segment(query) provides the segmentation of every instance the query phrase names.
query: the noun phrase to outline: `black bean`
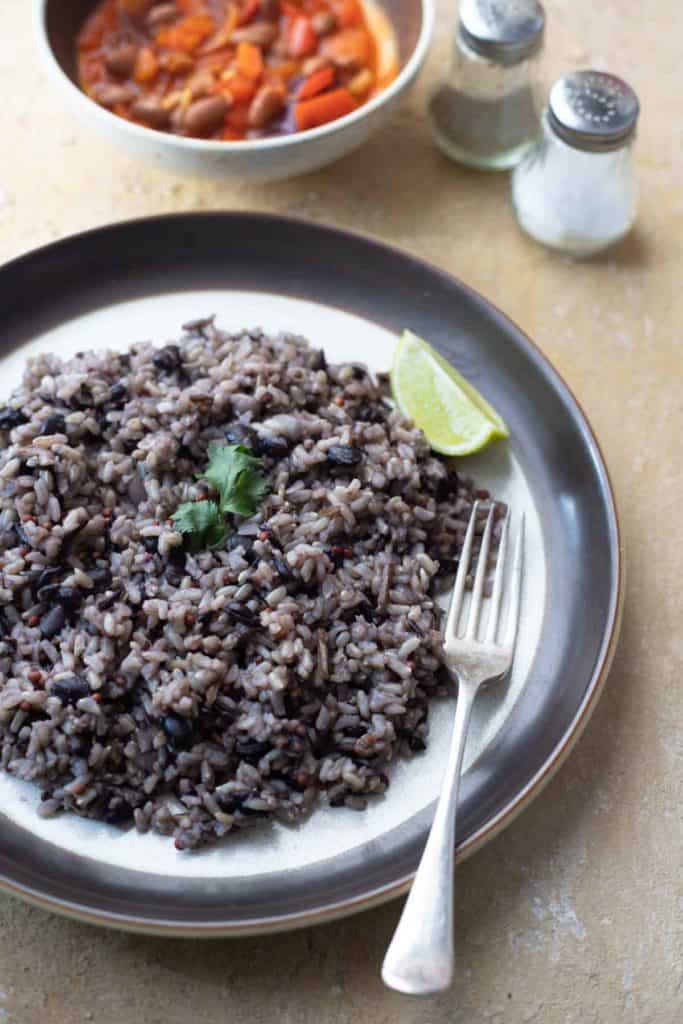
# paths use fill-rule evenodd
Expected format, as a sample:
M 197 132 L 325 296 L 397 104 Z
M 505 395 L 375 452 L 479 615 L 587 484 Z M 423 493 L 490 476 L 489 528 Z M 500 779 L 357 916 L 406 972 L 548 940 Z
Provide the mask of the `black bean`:
M 254 454 L 258 454 L 260 447 L 259 439 L 258 435 L 254 429 L 244 424 L 239 423 L 235 423 L 226 430 L 225 437 L 228 444 L 233 445 L 240 445 L 244 447 Z
M 386 410 L 383 406 L 373 403 L 368 402 L 360 405 L 357 411 L 357 416 L 359 420 L 372 423 L 380 423 L 385 421 L 386 417 Z
M 142 545 L 147 552 L 153 554 L 157 553 L 158 549 L 158 536 L 147 536 L 142 538 L 141 539 Z
M 226 545 L 227 550 L 234 550 L 241 547 L 244 551 L 243 557 L 248 561 L 252 561 L 255 556 L 254 547 L 255 537 L 243 535 L 237 533 L 229 536 Z
M 68 676 L 53 682 L 50 693 L 54 696 L 58 697 L 63 704 L 74 704 L 79 700 L 89 696 L 91 692 L 89 686 L 86 681 L 76 676 Z
M 444 558 L 439 558 L 439 569 L 437 575 L 440 576 L 454 574 L 457 570 L 459 563 L 459 559 L 455 558 Z
M 65 570 L 60 567 L 51 566 L 45 569 L 41 572 L 38 581 L 38 587 L 40 588 L 55 583 L 56 579 L 62 575 Z
M 188 745 L 192 737 L 193 729 L 192 723 L 187 719 L 174 714 L 168 714 L 161 720 L 161 724 L 168 741 L 168 745 L 173 749 Z
M 269 816 L 267 811 L 256 810 L 248 807 L 243 804 L 239 808 L 240 812 L 245 816 L 252 818 L 266 818 Z
M 54 598 L 67 612 L 72 612 L 76 611 L 83 601 L 84 595 L 80 589 L 72 587 L 59 587 Z
M 349 607 L 339 612 L 339 620 L 348 625 L 352 623 L 357 616 L 362 613 L 358 606 L 352 606 L 354 607 Z
M 351 610 L 355 616 L 357 614 L 365 618 L 369 622 L 375 624 L 380 624 L 385 618 L 384 614 L 374 606 L 366 599 L 352 609 Z
M 122 382 L 118 382 L 113 385 L 110 391 L 109 400 L 112 405 L 119 405 L 124 403 L 127 397 L 127 388 Z
M 47 612 L 42 618 L 40 624 L 40 631 L 42 636 L 47 639 L 50 639 L 58 634 L 62 629 L 66 621 L 66 614 L 64 610 L 60 605 L 56 605 Z
M 41 435 L 66 434 L 66 424 L 64 415 L 60 413 L 54 413 L 48 417 L 44 422 L 41 431 Z
M 32 546 L 31 542 L 26 531 L 21 523 L 15 523 L 14 526 L 14 531 L 18 539 L 19 543 L 23 546 Z
M 460 483 L 458 475 L 456 471 L 449 468 L 446 476 L 439 479 L 436 485 L 435 492 L 435 496 L 438 501 L 442 501 L 446 500 L 453 494 L 457 494 Z
M 9 624 L 6 614 L 2 608 L 0 608 L 0 638 L 6 641 L 9 637 L 9 633 L 11 632 Z
M 262 455 L 277 460 L 285 457 L 289 454 L 290 448 L 290 442 L 281 436 L 261 435 L 259 439 L 259 449 Z
M 183 579 L 183 575 L 179 572 L 172 568 L 167 569 L 165 574 L 167 582 L 174 587 L 179 587 L 182 583 Z
M 325 552 L 332 562 L 335 569 L 338 569 L 343 563 L 345 559 L 345 547 L 340 545 L 334 545 L 325 549 Z
M 367 375 L 367 368 L 359 364 L 352 364 L 352 371 L 354 380 L 359 380 L 364 379 Z
M 346 727 L 343 731 L 343 735 L 348 737 L 359 738 L 366 734 L 366 726 L 360 725 L 351 725 Z
M 132 454 L 136 449 L 138 445 L 138 440 L 131 438 L 124 438 L 121 442 L 123 449 L 126 454 Z
M 123 824 L 131 819 L 133 815 L 133 809 L 125 800 L 121 800 L 112 806 L 110 806 L 102 813 L 102 819 L 106 823 L 114 825 L 119 825 Z
M 417 688 L 415 697 L 411 698 L 406 701 L 406 707 L 411 709 L 418 708 L 427 708 L 428 700 L 423 691 Z
M 274 532 L 271 528 L 265 525 L 261 525 L 260 530 L 260 539 L 268 542 L 272 549 L 282 550 L 282 543 L 278 536 Z
M 206 337 L 206 328 L 213 325 L 215 318 L 215 314 L 209 316 L 188 321 L 188 322 L 182 325 L 182 329 L 187 332 L 193 334 L 198 334 L 203 337 Z
M 85 757 L 89 754 L 91 747 L 91 738 L 82 734 L 76 734 L 69 740 L 69 748 L 71 753 L 78 757 Z M 53 693 L 61 699 L 63 703 L 68 703 L 68 700 L 62 697 L 53 689 Z M 76 699 L 81 699 L 81 696 L 86 696 L 89 694 L 85 693 L 80 696 Z
M 21 410 L 10 407 L 5 407 L 0 410 L 0 430 L 10 430 L 16 427 L 24 424 L 28 422 L 28 417 Z
M 181 365 L 181 359 L 180 350 L 177 345 L 171 344 L 162 348 L 156 352 L 153 358 L 153 365 L 160 371 L 166 373 L 171 373 L 177 371 Z
M 112 575 L 110 569 L 106 567 L 97 567 L 87 572 L 91 579 L 96 590 L 108 587 L 112 581 Z
M 84 409 L 92 407 L 94 400 L 87 383 L 82 383 L 71 397 L 67 404 L 72 407 L 78 409 Z
M 111 608 L 118 598 L 118 591 L 108 591 L 96 601 L 96 606 L 99 611 L 105 611 Z
M 59 583 L 49 583 L 38 588 L 37 593 L 37 597 L 40 602 L 44 604 L 48 604 L 54 601 L 57 592 L 60 588 Z
M 252 611 L 248 606 L 237 602 L 230 602 L 227 606 L 227 611 L 233 620 L 248 626 L 253 626 L 257 624 L 259 620 L 259 616 L 257 612 Z
M 328 799 L 329 805 L 332 807 L 342 806 L 349 791 L 343 786 L 339 787 L 335 787 L 330 791 L 330 795 Z
M 178 569 L 185 569 L 186 555 L 187 553 L 183 545 L 179 545 L 170 548 L 167 554 L 167 563 L 173 565 Z
M 238 755 L 248 758 L 260 757 L 271 750 L 271 741 L 260 741 L 248 740 L 246 741 L 236 741 L 235 750 Z
M 420 752 L 426 750 L 426 743 L 418 736 L 414 735 L 409 738 L 409 746 L 412 751 L 416 752 Z
M 327 363 L 325 354 L 323 349 L 319 349 L 314 356 L 311 369 L 316 370 L 327 370 Z
M 282 578 L 283 581 L 295 579 L 295 577 L 289 565 L 278 555 L 273 555 L 273 566 L 278 575 Z
M 223 794 L 216 790 L 215 796 L 220 808 L 226 813 L 231 814 L 235 812 L 239 806 L 240 802 L 239 798 L 232 794 Z
M 354 466 L 361 462 L 363 458 L 363 454 L 361 450 L 355 446 L 351 445 L 334 445 L 327 450 L 327 460 L 333 467 L 341 467 Z

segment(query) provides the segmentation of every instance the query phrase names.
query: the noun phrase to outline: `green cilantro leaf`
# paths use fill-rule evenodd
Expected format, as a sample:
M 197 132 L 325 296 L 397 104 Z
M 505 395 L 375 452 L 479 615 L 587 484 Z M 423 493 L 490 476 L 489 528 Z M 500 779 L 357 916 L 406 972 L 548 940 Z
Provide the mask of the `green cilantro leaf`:
M 225 514 L 236 513 L 245 516 L 252 515 L 265 494 L 267 485 L 260 473 L 261 460 L 250 453 L 243 445 L 223 445 L 217 442 L 213 442 L 208 446 L 209 464 L 203 476 L 215 487 L 219 494 L 221 511 Z
M 226 533 L 224 518 L 216 502 L 210 501 L 199 501 L 197 502 L 187 502 L 179 506 L 172 518 L 176 529 L 181 533 L 191 535 L 192 543 L 196 548 L 217 546 L 224 542 Z
M 209 463 L 205 472 L 196 476 L 209 481 L 218 493 L 219 501 L 199 501 L 182 503 L 172 517 L 175 526 L 178 531 L 189 536 L 193 550 L 224 545 L 226 536 L 225 515 L 231 513 L 249 516 L 253 514 L 267 491 L 267 483 L 260 473 L 261 460 L 250 453 L 243 445 L 224 445 L 213 441 L 208 447 Z

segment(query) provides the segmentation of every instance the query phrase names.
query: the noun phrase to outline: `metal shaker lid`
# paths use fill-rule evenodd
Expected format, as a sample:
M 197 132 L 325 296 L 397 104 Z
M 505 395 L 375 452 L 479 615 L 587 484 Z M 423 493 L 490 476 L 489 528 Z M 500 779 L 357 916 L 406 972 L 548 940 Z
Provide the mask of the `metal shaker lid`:
M 555 83 L 550 92 L 548 118 L 550 125 L 559 137 L 573 147 L 584 150 L 602 152 L 622 147 L 634 133 L 639 112 L 639 102 L 633 89 L 621 79 L 613 75 L 596 71 L 585 70 L 569 73 Z
M 507 66 L 516 64 L 532 54 L 541 46 L 545 23 L 545 12 L 538 0 L 460 0 L 459 31 L 466 44 L 479 55 Z

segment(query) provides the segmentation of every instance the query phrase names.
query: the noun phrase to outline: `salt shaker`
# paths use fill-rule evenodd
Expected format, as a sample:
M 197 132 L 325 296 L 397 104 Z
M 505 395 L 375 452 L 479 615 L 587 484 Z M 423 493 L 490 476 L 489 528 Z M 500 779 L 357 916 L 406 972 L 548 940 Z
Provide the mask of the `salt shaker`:
M 625 235 L 633 224 L 637 211 L 638 191 L 632 156 L 632 147 L 639 110 L 638 99 L 630 86 L 616 76 L 596 71 L 578 71 L 566 75 L 553 86 L 542 120 L 542 135 L 513 173 L 511 185 L 513 207 L 520 225 L 532 237 L 547 246 L 577 257 L 588 256 L 605 248 Z
M 507 169 L 517 163 L 538 134 L 542 100 L 537 79 L 538 58 L 542 45 L 545 21 L 544 9 L 537 0 L 461 0 L 454 44 L 451 73 L 447 81 L 437 88 L 430 101 L 429 114 L 434 141 L 447 156 L 466 165 L 484 169 Z

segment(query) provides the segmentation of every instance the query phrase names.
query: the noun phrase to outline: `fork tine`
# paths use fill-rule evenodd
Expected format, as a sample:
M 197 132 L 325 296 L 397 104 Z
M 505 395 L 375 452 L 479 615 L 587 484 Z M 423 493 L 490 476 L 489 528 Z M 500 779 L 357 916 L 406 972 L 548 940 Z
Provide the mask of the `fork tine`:
M 508 614 L 506 643 L 514 650 L 518 625 L 521 591 L 522 567 L 524 540 L 524 513 L 522 512 L 516 541 L 510 587 L 510 602 Z
M 483 590 L 487 567 L 493 519 L 493 504 L 489 511 L 478 557 L 477 570 L 473 588 L 468 620 L 465 633 L 467 639 L 476 639 L 478 623 L 482 604 Z
M 471 513 L 460 558 L 445 630 L 445 639 L 457 637 L 457 629 L 462 606 L 467 574 L 469 569 L 474 532 L 479 502 L 475 500 Z
M 486 634 L 486 643 L 495 644 L 499 618 L 505 572 L 506 555 L 509 532 L 510 513 L 509 510 L 503 522 L 497 555 L 496 570 Z

